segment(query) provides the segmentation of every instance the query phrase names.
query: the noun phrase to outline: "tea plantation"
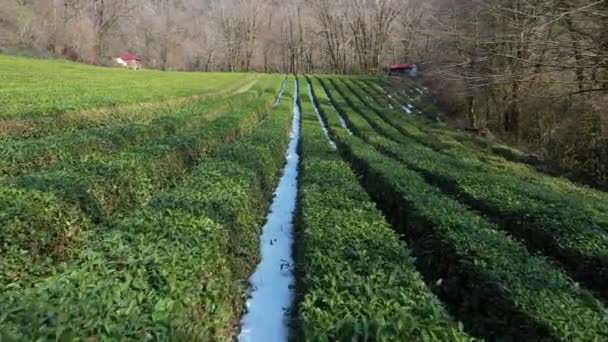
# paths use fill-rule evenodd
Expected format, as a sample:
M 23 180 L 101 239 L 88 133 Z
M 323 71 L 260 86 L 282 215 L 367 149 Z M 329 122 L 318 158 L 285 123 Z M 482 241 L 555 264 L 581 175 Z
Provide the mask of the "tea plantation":
M 439 111 L 426 89 L 414 81 L 370 76 L 297 75 L 136 71 L 88 66 L 67 62 L 0 56 L 0 341 L 231 341 L 240 334 L 242 315 L 261 309 L 247 304 L 256 291 L 247 281 L 277 241 L 260 241 L 262 229 L 274 213 L 270 208 L 288 171 L 289 147 L 297 145 L 296 210 L 288 213 L 294 232 L 289 234 L 292 259 L 275 271 L 293 278 L 291 304 L 282 311 L 292 341 L 608 341 L 608 193 L 541 173 L 531 166 L 502 158 L 462 134 L 431 118 Z

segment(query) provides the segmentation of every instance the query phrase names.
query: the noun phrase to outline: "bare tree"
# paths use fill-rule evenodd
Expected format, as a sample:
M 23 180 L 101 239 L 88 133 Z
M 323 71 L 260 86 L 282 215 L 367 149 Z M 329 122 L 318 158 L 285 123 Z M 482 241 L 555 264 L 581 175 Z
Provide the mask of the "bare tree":
M 130 18 L 132 13 L 140 4 L 138 0 L 93 0 L 91 5 L 82 5 L 87 11 L 93 24 L 95 35 L 95 41 L 94 46 L 96 59 L 100 61 L 104 59 L 108 44 L 108 37 L 113 34 L 119 36 L 125 33 L 114 33 L 113 31 L 117 26 L 121 20 Z

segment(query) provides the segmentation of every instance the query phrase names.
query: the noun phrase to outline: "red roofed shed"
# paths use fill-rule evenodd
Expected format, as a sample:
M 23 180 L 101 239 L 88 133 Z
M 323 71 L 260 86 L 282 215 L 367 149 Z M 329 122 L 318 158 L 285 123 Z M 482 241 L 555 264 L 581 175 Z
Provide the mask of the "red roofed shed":
M 136 60 L 134 61 L 139 61 L 142 60 L 138 57 L 134 55 L 130 54 L 126 54 L 119 57 L 126 62 Z
M 140 62 L 142 58 L 140 58 L 135 55 L 130 54 L 126 54 L 119 57 L 115 57 L 116 64 L 117 63 L 121 65 L 121 66 L 130 68 L 136 70 L 140 69 L 142 66 Z
M 416 64 L 414 63 L 402 63 L 400 64 L 393 64 L 389 65 L 386 69 L 390 75 L 391 74 L 396 75 L 403 74 L 415 77 L 417 74 L 418 69 Z
M 388 69 L 391 71 L 395 71 L 407 69 L 411 69 L 415 64 L 410 63 L 407 63 L 403 64 L 393 64 L 389 65 Z

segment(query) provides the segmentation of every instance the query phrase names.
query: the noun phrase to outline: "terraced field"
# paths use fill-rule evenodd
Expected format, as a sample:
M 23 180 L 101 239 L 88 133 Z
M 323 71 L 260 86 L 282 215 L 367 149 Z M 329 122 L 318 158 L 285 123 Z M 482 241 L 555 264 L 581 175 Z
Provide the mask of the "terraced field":
M 542 174 L 527 165 L 506 160 L 472 142 L 468 137 L 430 119 L 437 111 L 426 89 L 411 81 L 370 77 L 137 72 L 89 67 L 65 62 L 31 60 L 0 56 L 0 229 L 0 341 L 55 340 L 311 341 L 608 341 L 608 193 Z

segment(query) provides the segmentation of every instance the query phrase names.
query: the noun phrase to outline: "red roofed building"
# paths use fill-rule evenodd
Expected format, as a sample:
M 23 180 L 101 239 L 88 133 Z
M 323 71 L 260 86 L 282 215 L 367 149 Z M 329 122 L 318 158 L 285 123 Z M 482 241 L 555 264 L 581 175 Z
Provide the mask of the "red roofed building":
M 415 65 L 414 64 L 408 63 L 404 64 L 393 64 L 389 66 L 389 70 L 397 70 L 408 69 Z
M 125 54 L 125 55 L 118 57 L 125 61 L 131 61 L 133 60 L 138 61 L 142 60 L 140 58 L 134 55 L 130 54 Z
M 405 74 L 409 75 L 413 77 L 417 75 L 417 73 L 418 69 L 416 64 L 412 63 L 403 63 L 399 64 L 393 64 L 389 65 L 386 69 L 388 70 L 389 74 Z
M 131 54 L 126 54 L 116 58 L 115 57 L 115 61 L 122 66 L 137 70 L 141 68 L 141 58 Z

